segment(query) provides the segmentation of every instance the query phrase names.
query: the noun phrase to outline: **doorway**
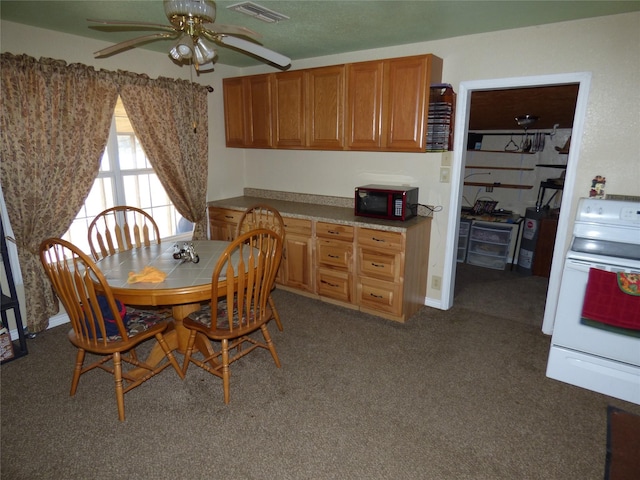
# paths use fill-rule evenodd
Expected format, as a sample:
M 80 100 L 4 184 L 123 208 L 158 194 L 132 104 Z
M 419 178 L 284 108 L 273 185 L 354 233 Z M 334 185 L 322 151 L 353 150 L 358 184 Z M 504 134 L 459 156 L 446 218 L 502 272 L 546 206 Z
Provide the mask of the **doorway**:
M 454 158 L 452 168 L 452 184 L 448 219 L 447 238 L 457 240 L 453 242 L 447 242 L 443 276 L 442 309 L 449 309 L 453 304 L 457 262 L 457 242 L 460 220 L 461 202 L 470 114 L 471 94 L 475 91 L 484 91 L 572 84 L 578 84 L 579 86 L 572 131 L 572 143 L 567 162 L 567 168 L 564 183 L 564 192 L 562 197 L 547 292 L 542 331 L 551 335 L 556 309 L 563 262 L 566 247 L 570 238 L 569 228 L 572 222 L 571 209 L 581 141 L 584 128 L 591 74 L 587 72 L 576 73 L 461 82 L 456 113 L 456 124 L 454 142 Z

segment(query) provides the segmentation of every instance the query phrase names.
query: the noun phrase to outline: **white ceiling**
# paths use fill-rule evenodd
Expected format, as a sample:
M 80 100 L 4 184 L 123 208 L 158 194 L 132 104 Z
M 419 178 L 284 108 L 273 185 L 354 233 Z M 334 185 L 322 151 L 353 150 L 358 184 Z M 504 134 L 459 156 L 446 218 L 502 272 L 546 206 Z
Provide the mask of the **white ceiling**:
M 262 34 L 261 43 L 267 48 L 288 56 L 294 60 L 390 46 L 428 41 L 465 35 L 622 13 L 640 10 L 640 1 L 576 1 L 453 1 L 418 0 L 408 1 L 357 0 L 353 1 L 327 0 L 320 1 L 254 0 L 258 4 L 285 15 L 291 19 L 275 23 L 267 23 L 225 8 L 241 0 L 218 0 L 216 23 L 243 26 Z M 112 20 L 139 21 L 168 24 L 161 0 L 58 1 L 0 0 L 0 19 L 115 43 L 154 32 L 129 29 L 102 31 L 89 27 L 88 18 Z M 240 67 L 258 65 L 261 61 L 221 46 L 218 50 L 218 63 Z M 172 41 L 160 40 L 137 47 L 167 53 Z

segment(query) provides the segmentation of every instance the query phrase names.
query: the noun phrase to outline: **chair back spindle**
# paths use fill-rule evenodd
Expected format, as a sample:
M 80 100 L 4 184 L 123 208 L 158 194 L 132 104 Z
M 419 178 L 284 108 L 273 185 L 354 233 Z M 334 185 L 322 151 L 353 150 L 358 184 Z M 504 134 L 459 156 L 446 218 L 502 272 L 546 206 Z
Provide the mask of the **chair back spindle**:
M 117 206 L 105 210 L 96 216 L 89 226 L 88 235 L 91 252 L 95 260 L 112 255 L 118 252 L 150 245 L 154 243 L 161 243 L 159 228 L 151 216 L 146 212 L 135 207 L 125 206 Z

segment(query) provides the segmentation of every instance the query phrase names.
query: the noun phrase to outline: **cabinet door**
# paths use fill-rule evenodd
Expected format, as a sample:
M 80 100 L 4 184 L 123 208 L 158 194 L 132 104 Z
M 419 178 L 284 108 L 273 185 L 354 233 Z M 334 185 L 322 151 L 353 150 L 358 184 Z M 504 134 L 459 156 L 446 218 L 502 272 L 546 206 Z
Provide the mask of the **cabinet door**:
M 291 234 L 287 233 L 285 239 L 285 250 L 283 258 L 283 264 L 280 268 L 283 276 L 284 284 L 291 287 L 306 291 L 313 291 L 312 278 L 312 242 L 311 237 L 302 236 L 295 234 Z
M 344 113 L 344 88 L 345 69 L 344 65 L 310 69 L 307 73 L 307 87 L 306 91 L 307 97 L 307 137 L 306 145 L 311 148 L 324 149 L 342 149 L 344 145 L 343 117 Z
M 301 290 L 310 292 L 313 291 L 313 281 L 312 277 L 313 265 L 313 257 L 312 228 L 310 220 L 297 218 L 283 217 L 285 225 L 285 237 L 282 262 L 278 274 L 278 282 L 284 285 Z
M 268 148 L 272 146 L 272 113 L 271 108 L 272 102 L 271 98 L 272 92 L 271 84 L 274 75 L 268 74 L 266 75 L 257 75 L 246 78 L 245 101 L 246 109 L 245 114 L 247 119 L 246 146 L 261 148 Z
M 245 147 L 245 136 L 246 132 L 245 117 L 244 86 L 243 78 L 229 78 L 223 80 L 224 113 L 225 121 L 225 135 L 227 147 Z
M 347 110 L 346 141 L 348 149 L 361 150 L 368 150 L 379 149 L 381 145 L 383 86 L 383 76 L 384 70 L 382 61 L 373 61 L 346 65 L 347 79 Z
M 274 145 L 278 148 L 304 148 L 306 127 L 305 123 L 304 71 L 287 72 L 279 73 L 274 77 L 274 112 L 275 134 Z
M 426 127 L 429 96 L 429 56 L 420 56 L 386 60 L 385 65 L 386 97 L 384 101 L 383 128 L 386 133 L 385 147 L 390 150 L 413 151 L 424 151 L 426 143 Z
M 235 238 L 235 234 L 239 220 L 243 212 L 235 210 L 215 207 L 209 207 L 209 225 L 210 231 L 209 235 L 211 240 L 216 240 L 231 241 Z

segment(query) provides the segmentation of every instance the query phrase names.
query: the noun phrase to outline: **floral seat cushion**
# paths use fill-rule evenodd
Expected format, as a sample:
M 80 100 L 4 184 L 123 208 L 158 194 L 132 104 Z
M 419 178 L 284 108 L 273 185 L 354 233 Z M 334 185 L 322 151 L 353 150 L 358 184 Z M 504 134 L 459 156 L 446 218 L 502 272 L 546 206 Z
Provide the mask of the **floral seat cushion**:
M 188 318 L 192 321 L 210 328 L 212 319 L 211 310 L 211 305 L 207 304 L 199 310 L 188 315 Z M 220 300 L 217 305 L 217 329 L 229 329 L 228 318 L 228 305 L 226 300 Z M 239 327 L 237 304 L 234 301 L 233 316 L 233 327 Z M 254 315 L 253 309 L 249 313 L 253 320 Z M 244 320 L 246 321 L 246 310 Z

